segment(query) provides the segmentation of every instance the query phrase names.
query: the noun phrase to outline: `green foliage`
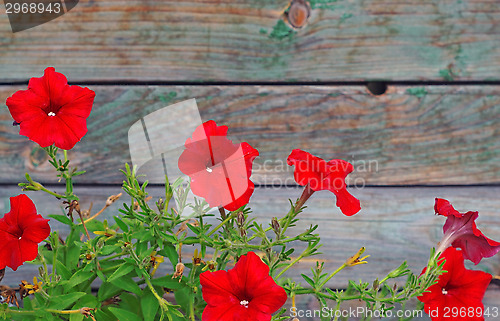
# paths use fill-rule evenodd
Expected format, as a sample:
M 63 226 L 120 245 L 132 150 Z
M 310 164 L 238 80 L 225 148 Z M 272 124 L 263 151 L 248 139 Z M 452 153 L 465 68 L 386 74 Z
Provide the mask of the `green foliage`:
M 21 184 L 24 189 L 45 192 L 64 201 L 72 215 L 50 215 L 52 219 L 68 226 L 70 231 L 64 240 L 56 231 L 51 233 L 44 246 L 40 246 L 37 262 L 41 265 L 39 278 L 43 285 L 23 300 L 24 308 L 19 310 L 10 308 L 5 304 L 0 306 L 0 319 L 25 320 L 27 316 L 34 320 L 58 320 L 81 321 L 91 314 L 99 321 L 175 320 L 192 320 L 199 319 L 206 304 L 202 298 L 199 277 L 204 271 L 224 270 L 239 257 L 251 251 L 263 253 L 263 260 L 269 267 L 271 276 L 284 287 L 290 296 L 309 294 L 315 295 L 323 308 L 331 304 L 337 307 L 346 300 L 362 300 L 371 309 L 390 310 L 397 304 L 419 295 L 435 282 L 442 269 L 437 264 L 432 251 L 426 273 L 422 276 L 414 275 L 404 263 L 382 279 L 371 283 L 350 281 L 345 291 L 333 291 L 327 288 L 325 283 L 346 266 L 364 263 L 362 259 L 349 261 L 332 273 L 324 273 L 324 264 L 318 262 L 311 275 L 302 275 L 305 285 L 297 284 L 286 277 L 286 272 L 303 259 L 319 254 L 320 238 L 316 232 L 317 224 L 303 230 L 292 230 L 304 208 L 296 208 L 296 203 L 291 201 L 288 213 L 281 217 L 272 218 L 266 225 L 256 222 L 247 206 L 227 214 L 223 209 L 219 218 L 207 213 L 210 208 L 206 202 L 196 199 L 194 204 L 187 204 L 188 184 L 179 179 L 172 183 L 166 179 L 164 197 L 151 201 L 147 190 L 148 182 L 139 183 L 135 169 L 126 164 L 124 171 L 123 190 L 129 197 L 110 222 L 92 217 L 84 221 L 73 188 L 72 178 L 82 173 L 70 167 L 66 152 L 61 160 L 57 148 L 50 147 L 45 149 L 60 178 L 66 181 L 66 193 L 58 194 L 50 191 L 27 176 L 28 183 Z M 293 31 L 281 20 L 269 36 L 280 40 L 293 35 Z M 182 247 L 190 245 L 196 249 L 194 257 L 188 258 L 182 256 Z M 407 277 L 405 285 L 401 288 L 390 286 L 389 280 Z M 160 275 L 156 272 L 159 264 L 167 265 L 172 274 Z M 282 309 L 273 316 L 273 320 L 287 320 L 286 310 Z M 92 293 L 91 284 L 98 278 L 100 286 L 97 294 Z M 163 299 L 166 292 L 174 292 L 175 303 Z M 189 206 L 195 215 L 187 219 L 181 215 Z M 176 207 L 169 206 L 172 199 L 176 200 Z M 109 198 L 107 203 L 117 199 Z

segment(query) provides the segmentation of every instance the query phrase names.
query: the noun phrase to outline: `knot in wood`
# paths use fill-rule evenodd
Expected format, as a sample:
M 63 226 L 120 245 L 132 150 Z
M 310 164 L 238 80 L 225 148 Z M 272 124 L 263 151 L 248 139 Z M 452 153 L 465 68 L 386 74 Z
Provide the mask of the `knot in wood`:
M 308 1 L 304 0 L 293 0 L 290 4 L 289 8 L 286 13 L 286 17 L 291 26 L 295 28 L 302 28 L 306 24 L 309 17 L 311 13 L 311 7 Z

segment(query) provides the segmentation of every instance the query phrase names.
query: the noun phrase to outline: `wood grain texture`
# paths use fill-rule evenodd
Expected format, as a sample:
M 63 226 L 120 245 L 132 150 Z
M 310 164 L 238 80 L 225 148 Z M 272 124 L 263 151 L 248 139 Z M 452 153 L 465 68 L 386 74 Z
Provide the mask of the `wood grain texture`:
M 299 233 L 311 225 L 319 225 L 317 231 L 321 237 L 324 245 L 321 249 L 322 254 L 299 263 L 286 275 L 297 280 L 301 280 L 300 273 L 311 275 L 311 270 L 317 260 L 325 260 L 325 271 L 332 271 L 344 263 L 346 259 L 355 254 L 360 247 L 365 245 L 368 263 L 343 270 L 327 284 L 332 287 L 345 288 L 348 278 L 361 279 L 371 282 L 376 278 L 381 278 L 406 260 L 411 270 L 418 274 L 425 265 L 431 249 L 442 238 L 442 228 L 445 221 L 443 217 L 434 215 L 433 207 L 435 196 L 447 199 L 459 210 L 463 212 L 470 210 L 479 211 L 477 226 L 486 235 L 495 240 L 500 240 L 500 201 L 499 197 L 500 187 L 468 187 L 444 188 L 440 187 L 412 188 L 378 188 L 351 189 L 354 195 L 361 200 L 362 211 L 352 217 L 345 217 L 335 206 L 335 197 L 329 192 L 319 192 L 313 195 L 306 205 L 307 209 L 301 214 L 299 224 L 291 231 Z M 250 201 L 253 216 L 258 222 L 267 225 L 273 216 L 282 217 L 288 209 L 288 198 L 296 199 L 302 191 L 297 188 L 281 188 L 277 189 L 257 188 Z M 80 196 L 82 209 L 87 209 L 93 201 L 94 213 L 104 205 L 107 196 L 120 192 L 120 187 L 103 187 L 78 188 L 74 191 Z M 54 198 L 41 193 L 28 193 L 35 202 L 38 212 L 44 215 L 63 213 L 62 205 Z M 34 266 L 24 265 L 16 272 L 8 270 L 3 282 L 9 284 L 15 284 L 21 279 L 30 279 L 36 270 Z M 484 270 L 495 275 L 500 275 L 500 255 L 491 258 L 483 259 L 478 266 L 467 264 L 468 268 Z M 9 206 L 8 197 L 19 194 L 19 188 L 2 188 L 0 192 L 3 202 L 0 203 L 0 213 L 7 213 Z M 118 213 L 118 209 L 123 202 L 128 202 L 125 197 L 101 214 L 100 220 L 108 219 L 113 222 L 112 217 Z M 164 192 L 164 188 L 152 187 L 147 190 L 153 198 L 150 202 L 156 201 Z M 65 234 L 64 225 L 52 220 L 52 228 L 60 230 L 61 234 Z M 189 257 L 195 247 L 183 246 L 184 257 Z M 296 256 L 304 247 L 299 244 L 293 244 Z M 172 273 L 164 265 L 160 265 L 161 273 Z
M 99 80 L 104 81 L 315 81 L 336 81 L 378 79 L 399 80 L 498 80 L 500 61 L 500 9 L 494 0 L 413 0 L 311 1 L 312 13 L 304 28 L 292 31 L 281 21 L 290 0 L 267 1 L 191 0 L 178 1 L 140 0 L 104 0 L 100 1 L 82 1 L 68 13 L 54 21 L 23 32 L 12 34 L 7 15 L 0 15 L 0 81 L 23 81 L 42 71 L 46 66 L 54 66 L 75 81 Z
M 79 168 L 87 170 L 87 174 L 75 179 L 76 183 L 99 184 L 120 184 L 123 178 L 118 169 L 131 160 L 129 151 L 128 132 L 131 126 L 147 115 L 179 101 L 196 97 L 202 122 L 213 118 L 220 125 L 228 125 L 230 138 L 249 143 L 261 152 L 254 165 L 253 179 L 257 184 L 274 185 L 294 185 L 293 169 L 286 165 L 286 159 L 292 149 L 301 148 L 326 159 L 340 158 L 352 162 L 356 170 L 349 176 L 351 185 L 476 184 L 500 183 L 500 88 L 493 86 L 463 86 L 389 87 L 388 92 L 380 96 L 373 96 L 362 86 L 171 86 L 91 86 L 97 95 L 92 113 L 88 120 L 89 132 L 70 153 L 70 157 Z M 35 144 L 19 134 L 19 127 L 13 127 L 8 109 L 0 109 L 0 183 L 17 183 L 24 178 L 24 173 L 29 172 L 36 181 L 56 182 L 53 170 Z M 153 172 L 158 168 L 145 166 L 150 175 L 146 177 L 153 183 L 163 183 L 163 171 Z M 18 90 L 26 87 L 0 86 L 0 102 Z M 167 116 L 159 122 L 173 122 L 176 127 L 185 126 L 182 122 Z M 160 144 L 171 136 L 166 130 L 157 132 Z M 149 154 L 147 143 L 132 140 L 132 146 L 144 146 L 144 153 Z M 186 138 L 181 138 L 180 148 Z

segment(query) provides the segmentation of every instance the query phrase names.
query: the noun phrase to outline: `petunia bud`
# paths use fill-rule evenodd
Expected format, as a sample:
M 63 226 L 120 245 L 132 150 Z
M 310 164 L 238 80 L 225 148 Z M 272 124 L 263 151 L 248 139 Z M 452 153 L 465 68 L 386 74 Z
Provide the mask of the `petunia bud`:
M 379 286 L 379 281 L 377 278 L 373 283 L 372 287 L 373 287 L 374 290 L 377 290 Z
M 242 227 L 245 223 L 245 218 L 244 214 L 240 211 L 241 212 L 238 212 L 237 216 L 237 220 L 238 226 Z
M 271 224 L 274 231 L 277 235 L 279 235 L 281 231 L 280 225 L 276 217 L 273 217 L 272 222 Z
M 159 211 L 162 212 L 164 210 L 165 206 L 165 201 L 161 198 L 160 197 L 156 203 L 156 205 Z
M 387 276 L 389 278 L 397 278 L 404 275 L 409 271 L 406 261 L 405 261 L 397 268 L 390 272 L 389 273 Z

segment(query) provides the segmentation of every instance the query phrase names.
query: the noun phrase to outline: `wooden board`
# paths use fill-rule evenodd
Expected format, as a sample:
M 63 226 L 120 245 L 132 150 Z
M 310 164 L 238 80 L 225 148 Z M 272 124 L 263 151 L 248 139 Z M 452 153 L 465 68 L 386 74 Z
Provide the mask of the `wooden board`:
M 442 236 L 442 228 L 445 221 L 443 217 L 434 215 L 433 205 L 436 196 L 450 200 L 457 210 L 464 212 L 470 210 L 479 211 L 477 226 L 486 235 L 495 240 L 500 240 L 500 201 L 499 197 L 500 187 L 464 187 L 448 188 L 436 187 L 417 188 L 413 187 L 389 188 L 376 188 L 351 189 L 352 193 L 361 200 L 362 211 L 352 217 L 345 217 L 335 206 L 335 197 L 329 192 L 319 192 L 313 195 L 307 204 L 307 209 L 299 215 L 301 219 L 293 231 L 298 233 L 313 224 L 319 224 L 317 231 L 321 237 L 324 245 L 321 250 L 323 254 L 307 259 L 285 275 L 299 281 L 301 272 L 311 276 L 311 269 L 317 260 L 325 260 L 325 271 L 332 271 L 344 263 L 346 259 L 355 254 L 361 246 L 365 246 L 369 264 L 360 265 L 343 270 L 328 283 L 329 287 L 341 288 L 345 287 L 349 278 L 372 281 L 376 278 L 381 278 L 406 260 L 410 268 L 416 273 L 420 272 L 427 262 L 431 247 L 436 246 Z M 288 198 L 294 199 L 300 195 L 301 190 L 296 188 L 257 188 L 251 199 L 252 216 L 261 224 L 268 224 L 273 216 L 282 217 L 288 209 Z M 93 213 L 97 212 L 104 204 L 107 197 L 120 192 L 120 187 L 105 187 L 78 188 L 74 191 L 81 197 L 81 207 L 86 210 L 93 201 Z M 42 193 L 32 192 L 28 194 L 35 202 L 38 212 L 44 215 L 63 213 L 62 205 L 54 198 Z M 16 284 L 22 279 L 31 279 L 36 270 L 35 266 L 24 265 L 15 273 L 9 269 L 3 282 L 9 284 Z M 467 264 L 468 268 L 484 270 L 495 275 L 500 275 L 500 255 L 484 260 L 478 265 Z M 9 207 L 8 198 L 19 194 L 19 189 L 10 187 L 1 189 L 0 213 L 6 213 Z M 112 220 L 122 202 L 128 202 L 126 197 L 103 213 L 100 219 Z M 164 193 L 164 189 L 157 187 L 147 189 L 155 202 Z M 51 226 L 65 234 L 64 226 L 52 219 Z M 195 247 L 183 246 L 184 258 L 189 257 Z M 304 247 L 300 244 L 294 244 L 296 256 Z M 160 273 L 172 273 L 163 264 Z
M 246 141 L 260 151 L 260 156 L 255 160 L 253 179 L 257 184 L 272 185 L 294 185 L 293 169 L 286 164 L 286 159 L 293 148 L 301 148 L 326 159 L 339 158 L 352 162 L 356 170 L 349 176 L 351 185 L 476 184 L 500 183 L 500 88 L 493 86 L 427 86 L 421 87 L 391 86 L 385 95 L 373 96 L 362 86 L 90 86 L 98 93 L 92 113 L 88 120 L 89 132 L 69 154 L 75 165 L 89 173 L 74 180 L 79 184 L 120 184 L 123 178 L 118 169 L 131 160 L 129 150 L 128 133 L 131 126 L 142 118 L 171 104 L 191 98 L 197 99 L 201 121 L 213 119 L 221 125 L 229 125 L 229 136 L 238 141 Z M 8 109 L 0 109 L 0 183 L 16 183 L 24 179 L 24 173 L 29 172 L 36 181 L 56 182 L 53 170 L 35 144 L 19 134 L 19 127 L 13 127 Z M 171 127 L 155 131 L 159 145 L 170 138 L 170 128 L 182 128 L 186 124 L 169 117 L 168 113 L 156 119 L 160 125 L 174 123 Z M 146 165 L 147 179 L 154 183 L 163 183 L 163 169 Z M 4 101 L 17 90 L 25 87 L 4 85 L 0 90 L 0 101 Z M 132 139 L 131 146 L 144 146 L 143 154 L 149 155 L 146 141 Z M 179 140 L 178 147 L 182 148 L 184 139 L 191 135 L 190 131 Z M 149 135 L 154 134 L 150 127 Z
M 311 1 L 312 11 L 306 27 L 293 31 L 283 23 L 283 13 L 289 5 L 289 0 L 243 0 L 233 1 L 187 0 L 183 1 L 105 0 L 100 1 L 82 1 L 67 14 L 51 22 L 22 32 L 12 34 L 7 15 L 0 15 L 0 82 L 25 81 L 48 66 L 54 66 L 75 81 L 185 81 L 192 82 L 215 81 L 279 81 L 292 82 L 315 81 L 349 81 L 374 79 L 399 80 L 498 80 L 500 64 L 500 29 L 498 23 L 500 9 L 495 0 L 415 0 Z

